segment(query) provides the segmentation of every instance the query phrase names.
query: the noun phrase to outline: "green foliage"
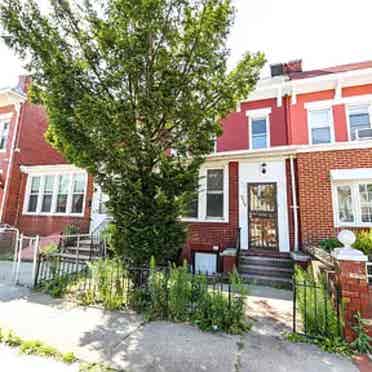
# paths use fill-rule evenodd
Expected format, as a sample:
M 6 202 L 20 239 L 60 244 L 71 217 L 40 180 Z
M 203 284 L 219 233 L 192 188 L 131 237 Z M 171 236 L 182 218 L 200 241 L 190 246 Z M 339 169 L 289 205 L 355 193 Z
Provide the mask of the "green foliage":
M 302 319 L 305 324 L 306 331 L 309 336 L 326 338 L 332 340 L 338 338 L 341 333 L 342 321 L 340 318 L 340 325 L 338 322 L 337 312 L 333 303 L 327 291 L 325 281 L 323 278 L 315 280 L 310 272 L 307 272 L 298 266 L 296 266 L 295 271 L 297 305 Z
M 54 254 L 58 252 L 58 248 L 57 244 L 53 243 L 50 243 L 46 245 L 41 247 L 40 252 L 42 255 L 46 255 L 46 256 Z
M 341 247 L 343 245 L 335 238 L 329 238 L 321 240 L 319 244 L 322 249 L 329 253 L 334 249 L 337 248 Z
M 44 343 L 38 340 L 24 340 L 18 336 L 11 330 L 5 330 L 0 328 L 0 342 L 12 347 L 19 347 L 20 352 L 27 355 L 35 355 L 43 357 L 49 357 L 54 358 L 68 364 L 74 363 L 77 359 L 74 354 L 70 352 L 64 354 L 60 352 L 55 348 Z
M 111 250 L 113 249 L 114 245 L 114 237 L 116 234 L 116 227 L 113 223 L 109 223 L 101 233 L 101 238 L 105 243 L 108 249 Z
M 82 363 L 79 368 L 79 372 L 115 372 L 116 370 L 107 366 L 103 364 L 95 363 Z
M 109 197 L 107 207 L 115 225 L 113 243 L 116 253 L 130 258 L 135 265 L 143 264 L 153 255 L 160 264 L 174 259 L 186 239 L 185 226 L 178 218 L 184 213 L 198 188 L 199 167 L 213 148 L 213 137 L 221 134 L 220 119 L 236 108 L 236 104 L 247 97 L 254 87 L 265 60 L 263 54 L 244 54 L 237 66 L 229 72 L 227 68 L 229 53 L 226 41 L 234 20 L 234 9 L 230 0 L 125 0 L 85 1 L 76 6 L 70 1 L 51 1 L 48 15 L 43 15 L 35 1 L 4 0 L 0 6 L 0 19 L 4 29 L 4 40 L 18 55 L 31 57 L 28 68 L 32 73 L 33 81 L 30 97 L 45 106 L 49 116 L 48 141 L 65 156 L 68 161 L 88 170 Z M 176 156 L 166 156 L 168 149 L 176 149 Z
M 359 312 L 357 312 L 354 316 L 355 322 L 356 324 L 352 327 L 356 334 L 356 336 L 355 340 L 351 343 L 351 347 L 357 352 L 360 354 L 365 354 L 369 353 L 369 355 L 372 351 L 372 338 L 365 332 L 366 323 L 364 319 L 363 320 Z
M 357 237 L 356 241 L 353 245 L 354 248 L 359 250 L 363 252 L 364 254 L 368 255 L 372 255 L 372 229 L 368 230 L 370 231 L 362 231 L 358 233 L 357 232 Z
M 62 238 L 64 239 L 63 241 L 65 246 L 73 246 L 76 244 L 77 240 L 77 238 L 75 237 L 71 237 L 71 236 L 80 234 L 80 227 L 73 224 L 70 224 L 65 226 L 63 233 L 64 236 L 69 236 L 66 238 Z

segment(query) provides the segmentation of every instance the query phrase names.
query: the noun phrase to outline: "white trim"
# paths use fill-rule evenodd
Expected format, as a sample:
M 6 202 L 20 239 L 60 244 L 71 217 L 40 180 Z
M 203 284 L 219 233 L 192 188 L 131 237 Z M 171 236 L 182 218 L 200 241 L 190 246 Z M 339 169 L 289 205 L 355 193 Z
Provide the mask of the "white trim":
M 307 109 L 307 119 L 308 137 L 308 141 L 310 145 L 324 145 L 324 143 L 318 144 L 313 144 L 312 131 L 312 129 L 325 128 L 327 127 L 322 126 L 314 126 L 314 125 L 311 121 L 311 113 L 318 111 L 323 111 L 327 110 L 329 113 L 329 119 L 330 121 L 328 126 L 330 130 L 330 142 L 328 142 L 332 144 L 335 143 L 335 133 L 334 122 L 333 111 L 332 107 L 327 106 L 329 107 L 315 108 Z
M 198 195 L 198 218 L 181 217 L 181 220 L 185 222 L 204 223 L 202 222 L 213 223 L 228 223 L 229 221 L 229 164 L 224 162 L 211 165 L 204 163 L 201 168 L 199 172 L 200 178 L 200 183 Z M 207 170 L 220 169 L 224 170 L 223 177 L 224 175 L 223 203 L 224 201 L 223 210 L 223 218 L 215 218 L 207 217 Z
M 372 94 L 370 97 L 371 100 L 366 101 L 360 100 L 356 100 L 351 103 L 352 102 L 345 104 L 345 111 L 347 128 L 347 132 L 348 140 L 351 141 L 358 141 L 356 140 L 352 140 L 351 134 L 350 119 L 350 111 L 351 111 L 353 107 L 366 105 L 367 107 L 368 105 L 368 112 L 370 124 L 370 128 L 372 128 Z
M 88 183 L 88 174 L 86 171 L 78 170 L 79 171 L 73 170 L 74 171 L 50 172 L 52 171 L 35 173 L 35 172 L 28 173 L 26 188 L 23 204 L 23 215 L 36 216 L 49 216 L 56 217 L 61 216 L 80 217 L 84 217 L 86 208 Z M 53 212 L 41 212 L 43 191 L 45 180 L 45 176 L 54 176 L 54 181 L 52 198 L 51 209 L 52 211 L 56 209 L 56 206 L 58 194 L 58 178 L 62 175 L 68 175 L 70 180 L 69 183 L 69 188 L 67 198 L 66 212 L 61 213 Z M 83 199 L 82 213 L 74 213 L 70 212 L 72 207 L 73 189 L 73 177 L 78 174 L 83 174 L 85 179 L 85 183 Z M 29 212 L 28 210 L 30 198 L 32 178 L 35 177 L 41 177 L 40 181 L 37 205 L 36 212 Z
M 35 174 L 41 174 L 43 175 L 48 174 L 59 173 L 82 172 L 86 172 L 86 171 L 73 165 L 69 164 L 62 164 L 58 165 L 52 165 L 30 166 L 20 166 L 21 172 L 32 175 Z
M 272 113 L 272 109 L 271 107 L 267 107 L 265 108 L 256 109 L 248 110 L 246 112 L 246 116 L 256 118 L 265 117 Z
M 332 181 L 336 181 L 365 180 L 372 180 L 372 168 L 356 168 L 352 169 L 335 169 L 330 171 Z

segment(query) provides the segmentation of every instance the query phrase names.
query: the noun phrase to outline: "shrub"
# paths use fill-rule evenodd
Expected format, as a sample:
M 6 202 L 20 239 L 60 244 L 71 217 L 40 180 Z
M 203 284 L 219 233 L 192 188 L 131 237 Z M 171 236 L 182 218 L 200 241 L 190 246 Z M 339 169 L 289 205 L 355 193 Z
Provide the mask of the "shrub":
M 372 255 L 372 229 L 368 230 L 370 231 L 363 231 L 358 233 L 356 241 L 353 246 L 354 248 L 359 250 L 363 252 L 367 255 Z
M 355 321 L 355 325 L 352 327 L 356 334 L 356 339 L 351 343 L 351 347 L 357 352 L 361 354 L 365 354 L 370 353 L 372 352 L 372 338 L 366 333 L 365 329 L 366 323 L 364 319 L 363 320 L 359 312 L 357 312 L 354 316 Z
M 40 253 L 46 256 L 54 254 L 58 252 L 58 248 L 57 244 L 53 243 L 50 243 L 42 247 L 41 248 Z
M 319 244 L 321 248 L 327 252 L 331 252 L 333 249 L 337 248 L 342 247 L 342 245 L 338 240 L 337 238 L 329 238 L 321 240 Z
M 297 266 L 295 269 L 295 279 L 297 284 L 296 289 L 296 300 L 300 313 L 302 319 L 305 324 L 307 334 L 314 337 L 320 337 L 332 339 L 335 339 L 339 337 L 341 333 L 341 319 L 338 320 L 337 312 L 331 298 L 328 293 L 326 284 L 323 277 L 317 280 L 314 279 L 313 275 Z

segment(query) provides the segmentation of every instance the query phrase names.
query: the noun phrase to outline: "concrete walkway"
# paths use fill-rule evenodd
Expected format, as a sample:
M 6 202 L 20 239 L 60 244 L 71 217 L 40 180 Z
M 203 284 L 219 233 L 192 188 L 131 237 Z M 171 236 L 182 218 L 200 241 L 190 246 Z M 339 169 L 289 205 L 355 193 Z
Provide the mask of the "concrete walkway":
M 95 308 L 84 308 L 52 299 L 47 296 L 30 292 L 26 289 L 10 287 L 0 284 L 0 326 L 5 326 L 12 329 L 23 338 L 37 339 L 56 347 L 63 352 L 72 351 L 83 360 L 91 362 L 105 362 L 116 368 L 134 372 L 151 371 L 173 371 L 253 372 L 275 370 L 275 372 L 298 371 L 346 371 L 359 371 L 350 360 L 322 352 L 316 346 L 289 343 L 280 336 L 281 332 L 290 329 L 291 294 L 286 291 L 261 288 L 252 288 L 248 304 L 248 315 L 255 320 L 253 329 L 243 336 L 205 333 L 192 326 L 167 322 L 158 322 L 144 323 L 141 317 L 135 314 L 128 314 L 117 312 L 108 312 Z

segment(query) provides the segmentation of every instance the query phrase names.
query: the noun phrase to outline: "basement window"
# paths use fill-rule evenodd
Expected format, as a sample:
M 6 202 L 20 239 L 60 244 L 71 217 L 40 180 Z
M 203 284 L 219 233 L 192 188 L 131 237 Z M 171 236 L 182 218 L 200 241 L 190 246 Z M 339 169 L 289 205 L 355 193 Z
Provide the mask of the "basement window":
M 29 175 L 28 179 L 25 200 L 25 214 L 40 215 L 62 215 L 83 216 L 84 212 L 87 183 L 87 177 L 86 173 L 66 173 L 62 174 Z

